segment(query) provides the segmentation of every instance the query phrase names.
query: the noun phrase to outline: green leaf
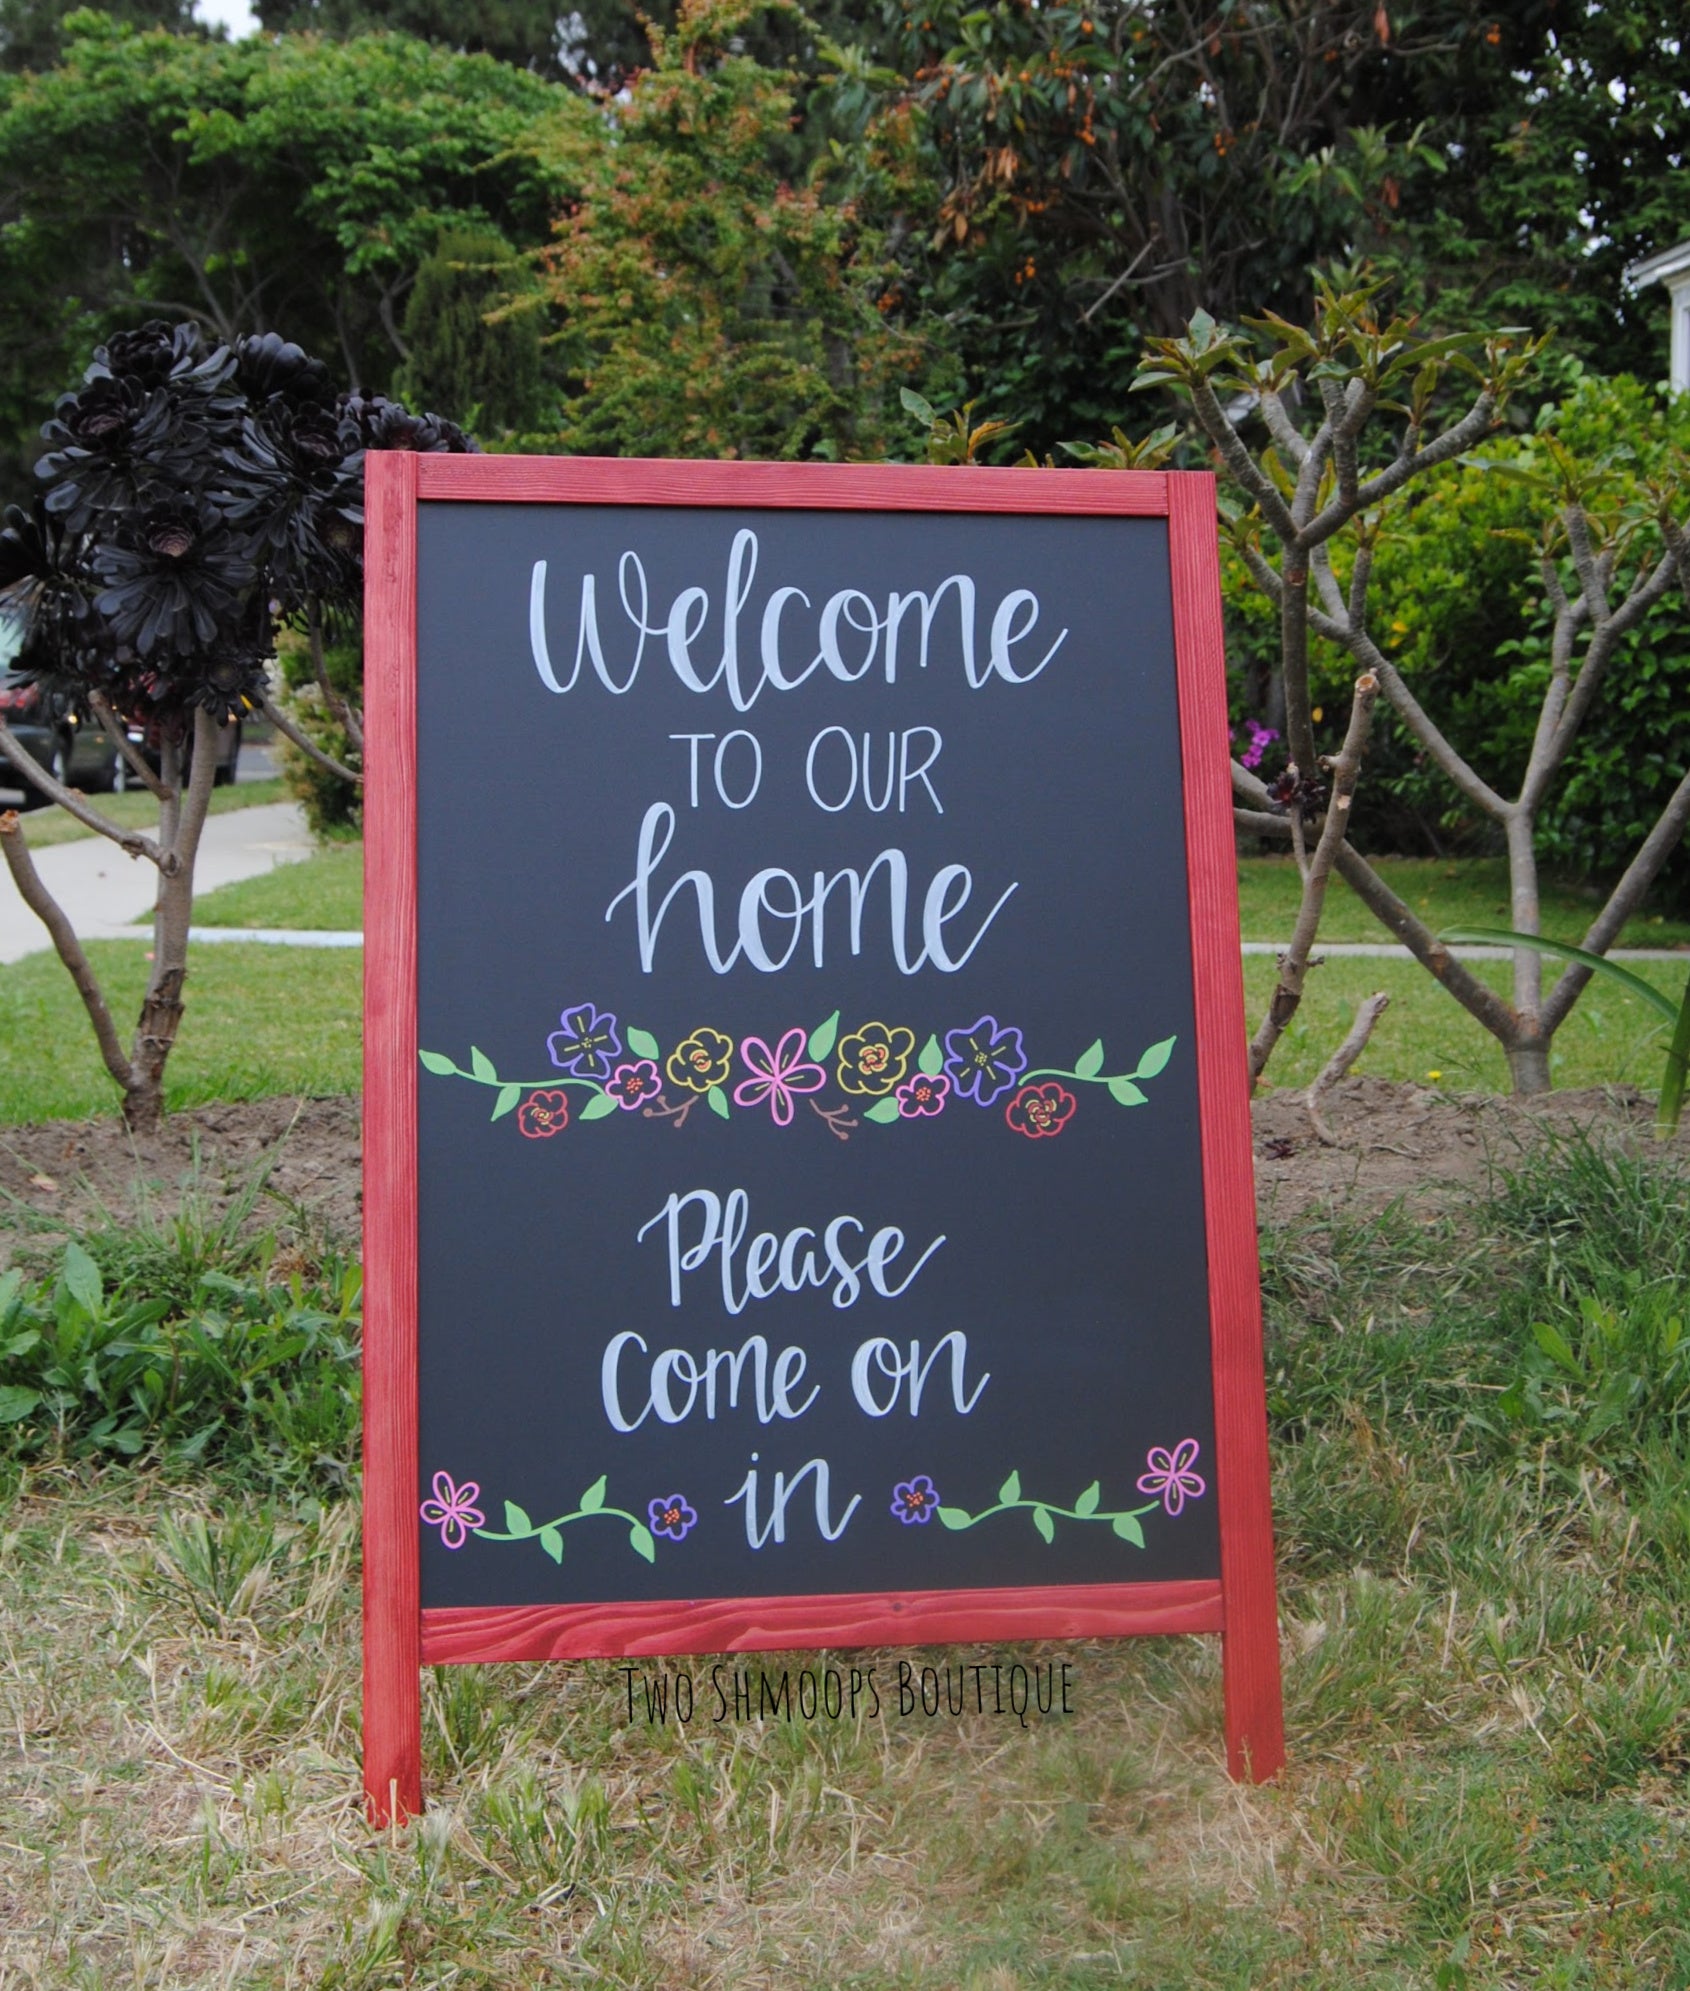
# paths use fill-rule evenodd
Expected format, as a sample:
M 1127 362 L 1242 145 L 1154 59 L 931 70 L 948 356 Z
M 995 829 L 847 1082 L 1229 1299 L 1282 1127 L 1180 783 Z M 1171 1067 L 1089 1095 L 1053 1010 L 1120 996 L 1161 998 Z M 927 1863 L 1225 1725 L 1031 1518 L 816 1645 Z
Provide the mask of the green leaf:
M 426 1070 L 437 1075 L 457 1075 L 459 1069 L 451 1057 L 438 1052 L 423 1050 L 418 1053 L 420 1061 Z
M 831 1054 L 837 1041 L 840 1012 L 836 1009 L 833 1014 L 811 1032 L 808 1042 L 808 1054 L 811 1060 L 819 1063 L 825 1061 Z
M 1171 1036 L 1152 1045 L 1141 1056 L 1134 1077 L 1144 1079 L 1155 1078 L 1166 1068 L 1178 1038 Z
M 504 1515 L 507 1533 L 516 1538 L 526 1538 L 535 1533 L 529 1516 L 524 1509 L 508 1500 L 504 1504 Z
M 643 1029 L 629 1027 L 626 1032 L 628 1047 L 639 1058 L 656 1061 L 660 1054 L 660 1046 L 656 1037 Z
M 936 1512 L 942 1526 L 951 1530 L 963 1529 L 971 1525 L 972 1517 L 968 1511 L 961 1508 L 941 1505 Z
M 1054 1543 L 1055 1531 L 1054 1524 L 1048 1511 L 1041 1505 L 1033 1510 L 1033 1519 L 1036 1529 L 1047 1544 Z
M 913 389 L 906 386 L 900 389 L 900 398 L 903 408 L 929 427 L 938 419 L 936 412 L 931 403 Z
M 1575 1376 L 1581 1374 L 1581 1366 L 1569 1342 L 1555 1327 L 1545 1322 L 1534 1322 L 1531 1330 L 1537 1346 L 1561 1369 Z
M 578 1118 L 583 1122 L 597 1121 L 619 1110 L 617 1100 L 607 1092 L 601 1090 L 593 1095 L 582 1109 Z
M 1521 948 L 1577 963 L 1620 982 L 1655 1008 L 1670 1022 L 1677 1025 L 1680 1007 L 1668 996 L 1638 976 L 1602 956 L 1580 948 L 1509 930 L 1474 927 L 1459 927 L 1444 930 L 1438 937 L 1441 941 L 1472 944 L 1491 944 Z
M 538 1537 L 541 1547 L 555 1563 L 561 1564 L 564 1546 L 561 1533 L 556 1527 L 548 1525 L 540 1530 Z
M 471 1046 L 471 1071 L 476 1079 L 487 1082 L 497 1082 L 496 1068 L 491 1060 L 479 1048 Z
M 498 1091 L 490 1118 L 495 1121 L 511 1112 L 516 1106 L 522 1095 L 523 1088 L 516 1084 L 506 1084 Z
M 629 1546 L 648 1563 L 655 1563 L 655 1543 L 649 1530 L 643 1523 L 635 1523 L 629 1533 Z
M 1075 1077 L 1082 1079 L 1092 1079 L 1101 1071 L 1104 1061 L 1104 1048 L 1101 1038 L 1092 1044 L 1077 1061 L 1075 1069 Z
M 1113 1099 L 1124 1107 L 1147 1103 L 1147 1097 L 1137 1085 L 1131 1077 L 1118 1076 L 1109 1080 L 1108 1089 Z
M 1021 1497 L 1021 1485 L 1018 1471 L 1013 1471 L 999 1489 L 998 1499 L 1000 1504 L 1007 1506 L 1018 1502 Z
M 1145 1546 L 1143 1530 L 1136 1515 L 1129 1513 L 1122 1513 L 1115 1516 L 1112 1523 L 1112 1531 L 1115 1536 L 1141 1548 Z
M 607 1475 L 602 1475 L 581 1495 L 579 1505 L 583 1513 L 597 1513 L 603 1508 L 606 1494 Z
M 1100 1503 L 1100 1482 L 1094 1480 L 1090 1485 L 1078 1498 L 1075 1504 L 1075 1513 L 1081 1516 L 1089 1516 L 1095 1512 Z
M 943 1069 L 944 1054 L 936 1035 L 929 1035 L 918 1056 L 918 1068 L 924 1075 L 935 1076 Z
M 901 1117 L 898 1103 L 895 1097 L 889 1095 L 863 1111 L 863 1118 L 878 1124 L 890 1124 L 895 1122 Z
M 1690 1074 L 1690 978 L 1687 978 L 1683 1000 L 1667 1055 L 1657 1110 L 1656 1133 L 1659 1138 L 1670 1138 L 1677 1128 L 1682 1112 L 1687 1079 Z M 0 1315 L 4 1314 L 4 1301 L 0 1298 Z
M 30 1415 L 42 1401 L 40 1393 L 34 1390 L 18 1386 L 6 1385 L 0 1387 L 0 1425 L 15 1423 Z
M 74 1300 L 90 1315 L 97 1315 L 101 1307 L 102 1283 L 98 1268 L 82 1247 L 73 1241 L 67 1245 L 63 1263 L 64 1284 Z
M 707 1091 L 706 1098 L 710 1109 L 719 1117 L 727 1120 L 730 1116 L 730 1109 L 726 1095 L 720 1085 L 713 1085 Z

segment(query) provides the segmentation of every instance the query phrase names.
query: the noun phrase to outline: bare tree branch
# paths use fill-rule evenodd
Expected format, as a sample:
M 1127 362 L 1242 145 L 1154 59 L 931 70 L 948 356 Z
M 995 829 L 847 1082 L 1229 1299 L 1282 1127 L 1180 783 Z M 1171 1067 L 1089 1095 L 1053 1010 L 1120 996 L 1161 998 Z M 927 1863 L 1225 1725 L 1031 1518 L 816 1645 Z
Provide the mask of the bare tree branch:
M 1330 873 L 1348 828 L 1349 812 L 1379 688 L 1377 678 L 1365 673 L 1356 682 L 1349 725 L 1340 753 L 1331 763 L 1332 785 L 1330 798 L 1318 842 L 1304 874 L 1302 897 L 1290 944 L 1280 959 L 1277 982 L 1267 1011 L 1250 1045 L 1251 1080 L 1258 1079 L 1282 1033 L 1299 1007 L 1306 979 L 1310 951 L 1317 934 Z
M 1350 1031 L 1331 1058 L 1308 1088 L 1306 1106 L 1317 1136 L 1324 1145 L 1335 1147 L 1342 1145 L 1323 1116 L 1321 1105 L 1325 1093 L 1348 1073 L 1365 1048 L 1382 1013 L 1389 1005 L 1389 994 L 1381 989 L 1366 997 L 1360 1005 Z
M 132 1068 L 122 1049 L 106 1000 L 69 919 L 48 891 L 34 865 L 17 811 L 9 810 L 0 815 L 0 848 L 20 896 L 46 927 L 57 952 L 78 991 L 91 1022 L 106 1068 L 120 1088 L 128 1091 L 133 1079 Z
M 87 827 L 117 844 L 132 856 L 144 856 L 165 872 L 175 860 L 148 836 L 111 821 L 91 807 L 81 792 L 64 786 L 42 767 L 14 735 L 7 723 L 0 719 L 0 750 L 32 784 Z
M 128 738 L 126 730 L 113 712 L 103 693 L 96 691 L 90 694 L 89 703 L 102 728 L 126 763 L 137 776 L 162 802 L 167 792 L 159 776 Z
M 289 719 L 269 696 L 265 695 L 261 701 L 261 708 L 265 715 L 294 745 L 327 770 L 355 785 L 361 785 L 364 778 L 362 774 L 345 766 L 325 753 L 314 743 Z

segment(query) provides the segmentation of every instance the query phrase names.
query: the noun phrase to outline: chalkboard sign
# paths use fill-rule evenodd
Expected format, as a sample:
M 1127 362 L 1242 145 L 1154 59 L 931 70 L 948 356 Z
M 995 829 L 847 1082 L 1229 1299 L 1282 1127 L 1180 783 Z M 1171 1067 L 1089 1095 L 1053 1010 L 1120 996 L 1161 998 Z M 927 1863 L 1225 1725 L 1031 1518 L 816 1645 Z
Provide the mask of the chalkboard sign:
M 629 463 L 438 457 L 370 461 L 367 1129 L 367 1779 L 376 1815 L 415 1810 L 418 1663 L 1186 1630 L 1226 1635 L 1229 1751 L 1238 1774 L 1269 1775 L 1281 1756 L 1248 1123 L 1211 480 L 1173 475 Z

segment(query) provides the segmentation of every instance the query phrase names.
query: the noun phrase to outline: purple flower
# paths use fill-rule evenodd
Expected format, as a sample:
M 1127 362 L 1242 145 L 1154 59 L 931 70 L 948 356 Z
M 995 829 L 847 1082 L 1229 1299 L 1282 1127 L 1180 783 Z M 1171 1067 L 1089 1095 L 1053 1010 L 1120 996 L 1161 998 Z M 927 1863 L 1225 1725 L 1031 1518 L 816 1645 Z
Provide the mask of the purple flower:
M 606 1092 L 617 1099 L 623 1110 L 634 1110 L 644 1099 L 657 1095 L 661 1089 L 661 1080 L 655 1062 L 648 1060 L 617 1067 L 614 1077 L 605 1087 Z
M 697 1522 L 697 1513 L 682 1495 L 677 1494 L 649 1501 L 648 1510 L 651 1530 L 656 1535 L 678 1541 L 682 1540 Z
M 1206 1481 L 1192 1470 L 1200 1449 L 1198 1440 L 1188 1438 L 1179 1442 L 1171 1453 L 1164 1448 L 1152 1446 L 1147 1453 L 1147 1465 L 1151 1469 L 1137 1479 L 1137 1487 L 1141 1492 L 1160 1497 L 1166 1512 L 1171 1516 L 1178 1516 L 1188 1498 L 1194 1500 L 1206 1492 Z
M 603 1080 L 611 1075 L 611 1060 L 622 1053 L 614 1014 L 600 1012 L 590 1002 L 564 1009 L 560 1019 L 562 1028 L 548 1036 L 547 1047 L 553 1063 L 576 1077 Z
M 457 1487 L 446 1472 L 437 1472 L 432 1480 L 435 1499 L 422 1501 L 419 1511 L 421 1518 L 430 1525 L 439 1527 L 445 1548 L 454 1550 L 463 1547 L 470 1529 L 480 1529 L 486 1517 L 473 1503 L 481 1496 L 479 1484 L 471 1481 Z
M 945 1069 L 951 1076 L 956 1094 L 985 1107 L 1010 1088 L 1029 1063 L 1019 1028 L 1001 1026 L 993 1016 L 984 1015 L 972 1026 L 946 1033 Z
M 905 1525 L 926 1525 L 938 1509 L 940 1497 L 930 1477 L 918 1474 L 908 1482 L 898 1484 L 894 1490 L 894 1498 L 890 1508 L 891 1513 Z
M 809 1093 L 821 1090 L 827 1078 L 820 1066 L 805 1060 L 806 1032 L 797 1026 L 784 1034 L 772 1052 L 761 1038 L 745 1036 L 739 1045 L 741 1058 L 753 1076 L 737 1085 L 732 1096 L 736 1104 L 750 1107 L 768 1100 L 775 1124 L 789 1126 L 794 1116 L 792 1093 Z
M 1240 757 L 1241 764 L 1248 769 L 1254 769 L 1259 766 L 1269 745 L 1280 738 L 1278 730 L 1263 727 L 1253 720 L 1246 720 L 1245 724 L 1250 735 L 1250 743 Z
M 918 1072 L 894 1090 L 901 1117 L 932 1117 L 940 1113 L 950 1092 L 950 1079 L 942 1073 L 933 1075 Z

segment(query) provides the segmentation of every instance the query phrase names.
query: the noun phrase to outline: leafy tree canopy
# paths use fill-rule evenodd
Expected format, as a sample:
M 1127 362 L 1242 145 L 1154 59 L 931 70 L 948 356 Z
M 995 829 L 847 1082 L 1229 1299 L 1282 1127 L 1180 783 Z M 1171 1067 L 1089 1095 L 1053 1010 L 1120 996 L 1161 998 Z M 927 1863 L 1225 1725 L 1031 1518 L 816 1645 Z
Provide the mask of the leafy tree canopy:
M 11 72 L 48 69 L 59 61 L 64 47 L 66 17 L 83 9 L 83 0 L 0 0 L 0 70 Z M 131 26 L 163 28 L 176 33 L 207 33 L 194 19 L 194 0 L 107 0 L 100 11 Z
M 789 0 L 683 0 L 674 30 L 653 34 L 653 66 L 637 74 L 598 143 L 580 155 L 581 194 L 565 213 L 546 263 L 546 290 L 564 318 L 559 350 L 570 373 L 563 446 L 598 453 L 786 457 L 885 454 L 892 434 L 909 431 L 895 392 L 924 357 L 920 340 L 900 324 L 897 275 L 887 246 L 903 207 L 921 194 L 908 121 L 890 120 L 869 142 L 848 153 L 825 152 L 807 173 L 793 142 L 794 78 L 739 51 L 745 31 L 762 17 L 798 18 Z
M 336 355 L 353 390 L 385 390 L 405 350 L 400 318 L 416 271 L 449 225 L 492 226 L 514 241 L 538 242 L 572 185 L 560 127 L 584 128 L 596 115 L 588 103 L 509 65 L 392 35 L 332 44 L 310 36 L 233 44 L 129 29 L 100 16 L 75 16 L 60 68 L 0 81 L 0 409 L 17 490 L 31 435 L 86 336 L 159 314 L 199 320 L 218 339 L 275 328 Z

